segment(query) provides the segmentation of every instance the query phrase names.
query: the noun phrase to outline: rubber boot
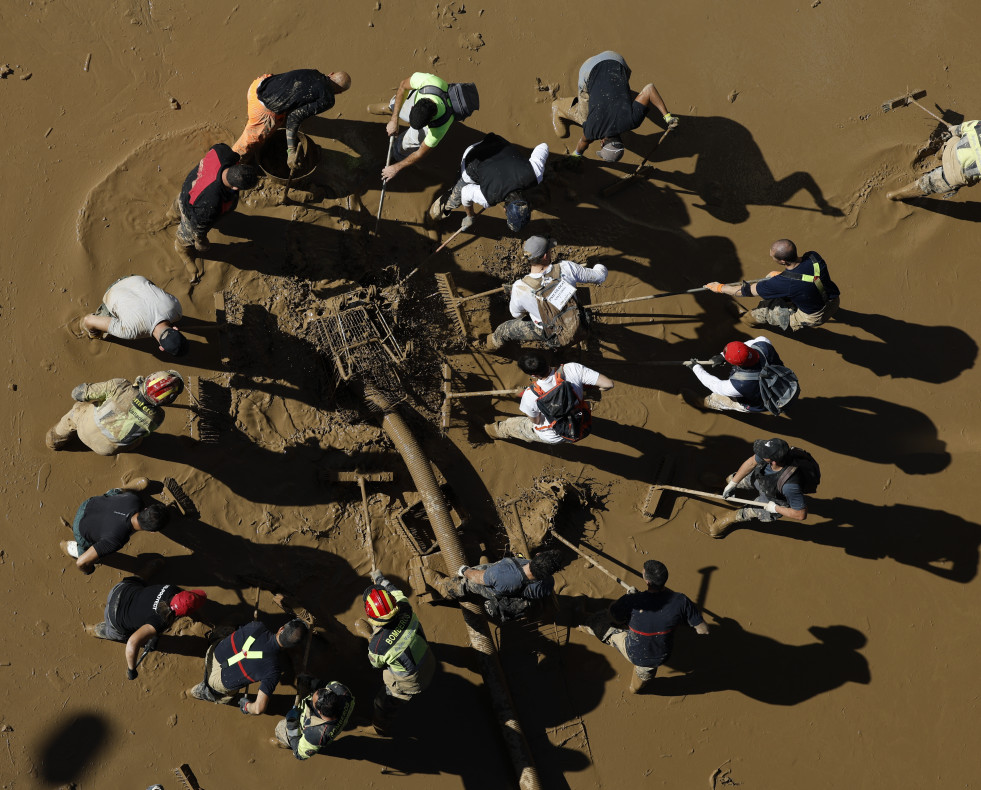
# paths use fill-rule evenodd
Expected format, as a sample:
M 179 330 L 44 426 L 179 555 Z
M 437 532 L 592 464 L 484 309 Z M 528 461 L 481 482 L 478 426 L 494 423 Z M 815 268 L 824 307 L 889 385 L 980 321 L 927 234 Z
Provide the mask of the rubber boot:
M 145 477 L 139 477 L 127 478 L 125 477 L 121 479 L 121 488 L 135 492 L 142 492 L 149 486 L 149 480 Z
M 631 681 L 629 685 L 629 691 L 633 694 L 638 694 L 643 692 L 649 684 L 651 680 L 643 680 L 634 672 L 632 675 Z
M 708 409 L 711 408 L 705 404 L 706 396 L 700 395 L 689 389 L 681 389 L 680 396 L 684 402 L 693 407 L 699 409 Z
M 55 433 L 54 429 L 50 429 L 45 436 L 45 444 L 48 449 L 56 451 L 62 450 L 70 442 L 70 438 L 58 438 Z
M 560 116 L 558 107 L 553 103 L 551 109 L 552 123 L 555 134 L 561 139 L 567 138 L 569 135 L 569 122 L 564 118 Z
M 742 507 L 739 509 L 731 512 L 721 518 L 717 518 L 710 516 L 711 521 L 707 525 L 709 535 L 714 538 L 719 539 L 723 538 L 731 528 L 735 524 L 746 520 Z
M 371 103 L 367 107 L 367 111 L 369 114 L 380 115 L 390 115 L 393 109 L 390 102 Z
M 484 343 L 485 350 L 489 352 L 496 352 L 504 345 L 496 339 L 494 334 L 492 333 L 486 336 Z
M 193 245 L 185 245 L 175 238 L 175 249 L 184 264 L 189 277 L 189 281 L 193 284 L 200 281 L 200 275 L 196 263 L 196 257 L 194 254 L 195 249 Z
M 925 196 L 917 180 L 898 190 L 891 191 L 886 194 L 887 199 L 898 201 Z
M 483 425 L 485 433 L 492 439 L 495 440 L 500 438 L 497 430 L 497 426 L 496 422 L 495 423 L 491 423 Z
M 86 633 L 96 638 L 107 640 L 109 639 L 105 629 L 105 622 L 101 622 L 96 625 L 85 625 L 84 629 Z

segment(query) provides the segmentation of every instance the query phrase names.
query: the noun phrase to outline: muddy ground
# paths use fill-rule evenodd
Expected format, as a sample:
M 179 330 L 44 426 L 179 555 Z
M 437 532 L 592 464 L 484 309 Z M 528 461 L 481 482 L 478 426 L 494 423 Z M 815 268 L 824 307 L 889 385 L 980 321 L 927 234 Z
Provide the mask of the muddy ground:
M 470 562 L 505 547 L 506 502 L 544 477 L 574 480 L 589 496 L 562 524 L 628 577 L 652 556 L 668 563 L 672 587 L 702 599 L 713 634 L 705 640 L 683 634 L 652 695 L 628 695 L 629 667 L 613 650 L 564 627 L 495 631 L 544 787 L 688 787 L 807 788 L 976 787 L 978 545 L 974 485 L 978 470 L 977 284 L 970 268 L 981 207 L 972 189 L 950 201 L 892 205 L 883 194 L 912 177 L 911 158 L 937 123 L 914 106 L 883 114 L 879 105 L 911 88 L 928 88 L 928 105 L 953 122 L 976 117 L 971 3 L 715 2 L 705 4 L 471 3 L 104 3 L 40 0 L 0 10 L 4 157 L 0 312 L 8 369 L 0 394 L 6 428 L 0 577 L 5 613 L 0 639 L 0 788 L 175 788 L 172 767 L 189 762 L 205 790 L 328 781 L 358 788 L 508 788 L 513 780 L 460 617 L 451 607 L 419 607 L 444 672 L 430 692 L 399 720 L 394 740 L 378 739 L 366 722 L 378 683 L 353 627 L 370 564 L 356 484 L 331 482 L 331 472 L 358 467 L 394 471 L 394 482 L 368 485 L 378 564 L 403 585 L 410 552 L 389 519 L 418 498 L 398 456 L 351 386 L 339 385 L 310 328 L 324 302 L 356 285 L 386 287 L 420 267 L 403 289 L 404 332 L 415 341 L 404 378 L 409 419 L 469 521 L 463 535 Z M 837 322 L 803 336 L 774 338 L 780 355 L 799 373 L 805 394 L 790 419 L 697 414 L 677 397 L 694 379 L 685 370 L 634 366 L 633 361 L 710 355 L 745 333 L 726 298 L 708 294 L 633 305 L 604 319 L 580 358 L 618 383 L 597 405 L 594 435 L 577 447 L 488 444 L 480 424 L 517 413 L 516 400 L 472 401 L 455 409 L 447 439 L 437 433 L 436 368 L 446 348 L 458 388 L 495 389 L 523 383 L 513 363 L 449 344 L 431 271 L 451 271 L 465 294 L 499 286 L 519 247 L 494 209 L 436 258 L 422 217 L 438 189 L 452 182 L 462 147 L 493 130 L 528 148 L 547 140 L 554 165 L 575 141 L 556 139 L 548 117 L 551 94 L 569 95 L 582 59 L 610 47 L 626 55 L 637 87 L 652 79 L 682 124 L 656 154 L 654 176 L 606 200 L 597 191 L 634 168 L 656 139 L 652 123 L 625 138 L 629 154 L 618 164 L 552 172 L 529 232 L 553 234 L 571 259 L 611 267 L 593 302 L 766 274 L 768 244 L 785 235 L 823 254 L 844 294 Z M 160 579 L 209 591 L 204 621 L 228 625 L 249 620 L 257 587 L 264 620 L 283 622 L 272 592 L 309 610 L 328 631 L 314 646 L 310 668 L 351 685 L 360 702 L 354 725 L 325 756 L 301 764 L 266 742 L 294 695 L 289 676 L 261 719 L 188 699 L 182 693 L 200 679 L 207 625 L 183 620 L 129 683 L 120 646 L 85 637 L 113 584 L 150 553 L 167 557 Z M 277 206 L 283 189 L 269 182 L 214 231 L 200 284 L 188 286 L 164 212 L 208 144 L 234 141 L 244 121 L 246 88 L 256 75 L 298 67 L 349 70 L 354 84 L 332 110 L 303 127 L 324 150 L 318 173 L 289 206 Z M 171 367 L 145 343 L 87 342 L 73 332 L 113 279 L 142 273 L 181 298 L 194 350 L 177 367 L 197 381 L 205 420 L 185 395 L 139 452 L 110 458 L 44 449 L 43 434 L 67 409 L 74 385 Z M 692 527 L 720 507 L 668 496 L 651 522 L 638 509 L 663 458 L 674 458 L 673 482 L 696 488 L 716 485 L 748 455 L 753 438 L 779 434 L 815 453 L 825 475 L 806 523 L 737 531 L 719 542 Z M 480 84 L 482 106 L 425 164 L 390 184 L 379 239 L 370 241 L 386 142 L 381 120 L 364 112 L 414 69 Z M 79 503 L 137 472 L 158 481 L 174 476 L 194 499 L 202 516 L 141 537 L 88 578 L 76 572 L 57 547 Z M 613 599 L 619 588 L 579 560 L 558 574 L 558 598 Z M 501 297 L 468 312 L 476 336 L 507 315 Z

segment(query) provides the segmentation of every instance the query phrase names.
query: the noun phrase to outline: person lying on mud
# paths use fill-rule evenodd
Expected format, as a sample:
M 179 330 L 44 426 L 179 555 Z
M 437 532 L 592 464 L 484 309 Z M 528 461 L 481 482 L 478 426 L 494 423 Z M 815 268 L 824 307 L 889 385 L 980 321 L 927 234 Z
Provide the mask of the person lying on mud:
M 190 282 L 197 282 L 200 278 L 193 251 L 206 251 L 210 246 L 207 235 L 221 216 L 235 209 L 238 204 L 240 190 L 250 190 L 258 184 L 259 173 L 253 166 L 239 164 L 240 156 L 224 143 L 212 147 L 197 165 L 188 174 L 172 210 L 181 218 L 175 240 L 175 247 L 190 276 Z
M 981 121 L 976 120 L 948 126 L 949 135 L 944 145 L 934 157 L 940 164 L 913 182 L 899 189 L 887 193 L 887 198 L 894 201 L 900 201 L 933 194 L 939 194 L 944 198 L 951 198 L 961 187 L 974 185 L 981 181 L 981 143 L 978 126 Z
M 583 331 L 582 309 L 575 298 L 575 285 L 583 283 L 602 284 L 608 276 L 608 268 L 599 262 L 590 269 L 568 260 L 552 262 L 551 251 L 558 242 L 543 236 L 532 236 L 523 245 L 525 260 L 530 268 L 529 274 L 512 285 L 509 309 L 513 318 L 498 325 L 485 341 L 486 351 L 497 351 L 505 342 L 542 342 L 554 349 L 574 343 Z M 557 301 L 562 282 L 571 287 L 561 301 Z
M 473 567 L 461 566 L 454 578 L 427 570 L 427 582 L 445 598 L 453 600 L 483 600 L 486 613 L 494 620 L 503 622 L 525 616 L 534 604 L 550 596 L 554 590 L 554 575 L 562 566 L 560 551 L 555 550 L 541 551 L 529 560 L 519 556 Z
M 248 119 L 243 133 L 232 147 L 232 151 L 246 158 L 251 157 L 274 131 L 286 125 L 287 164 L 291 169 L 296 166 L 298 156 L 297 135 L 300 124 L 309 117 L 321 114 L 334 107 L 336 94 L 346 92 L 351 84 L 350 74 L 341 70 L 325 75 L 316 69 L 300 69 L 278 74 L 264 74 L 254 80 L 247 92 Z
M 705 285 L 709 290 L 731 296 L 759 296 L 763 299 L 757 307 L 742 314 L 739 320 L 750 326 L 774 326 L 795 332 L 804 327 L 819 326 L 833 317 L 840 306 L 840 289 L 830 278 L 827 264 L 817 252 L 809 251 L 800 256 L 794 242 L 788 239 L 779 239 L 770 246 L 770 257 L 784 269 L 772 272 L 764 279 L 756 283 L 737 285 L 724 284 L 714 281 Z
M 125 643 L 125 659 L 127 667 L 127 678 L 132 681 L 138 677 L 137 665 L 140 651 L 146 644 L 153 650 L 158 639 L 178 618 L 190 615 L 203 605 L 208 597 L 203 590 L 186 591 L 175 585 L 167 584 L 148 584 L 146 580 L 163 563 L 160 557 L 140 576 L 133 576 L 125 578 L 113 587 L 108 596 L 104 612 L 104 620 L 96 625 L 84 625 L 85 632 L 97 638 Z
M 184 380 L 176 370 L 154 372 L 146 377 L 139 377 L 132 383 L 120 377 L 93 384 L 81 384 L 74 388 L 71 394 L 76 403 L 45 436 L 45 443 L 48 448 L 56 451 L 64 449 L 76 435 L 85 445 L 98 454 L 107 456 L 134 449 L 163 423 L 165 415 L 163 407 L 172 403 L 184 389 Z
M 104 294 L 102 303 L 96 312 L 85 316 L 80 321 L 80 328 L 91 340 L 104 336 L 112 336 L 127 340 L 152 336 L 157 343 L 160 351 L 176 356 L 182 356 L 188 352 L 188 342 L 175 324 L 182 318 L 182 308 L 178 299 L 157 286 L 146 278 L 138 275 L 133 275 L 116 280 Z
M 574 123 L 582 127 L 583 133 L 572 155 L 580 158 L 594 141 L 601 140 L 601 147 L 597 156 L 606 161 L 615 162 L 622 158 L 624 151 L 621 134 L 641 126 L 651 107 L 655 107 L 669 129 L 678 125 L 678 118 L 670 113 L 653 83 L 646 84 L 638 94 L 630 90 L 629 83 L 631 72 L 623 57 L 614 51 L 605 51 L 586 60 L 579 69 L 577 97 L 557 98 L 551 106 L 553 128 L 558 137 L 565 138 L 569 135 L 569 124 Z
M 542 182 L 549 153 L 547 143 L 541 143 L 533 149 L 531 156 L 526 158 L 517 147 L 498 135 L 492 133 L 466 149 L 461 162 L 461 177 L 449 193 L 437 199 L 430 208 L 430 217 L 435 220 L 449 216 L 450 212 L 462 205 L 466 214 L 460 228 L 467 231 L 473 223 L 475 203 L 486 208 L 504 202 L 507 225 L 512 232 L 518 232 L 530 222 L 531 210 L 525 192 Z

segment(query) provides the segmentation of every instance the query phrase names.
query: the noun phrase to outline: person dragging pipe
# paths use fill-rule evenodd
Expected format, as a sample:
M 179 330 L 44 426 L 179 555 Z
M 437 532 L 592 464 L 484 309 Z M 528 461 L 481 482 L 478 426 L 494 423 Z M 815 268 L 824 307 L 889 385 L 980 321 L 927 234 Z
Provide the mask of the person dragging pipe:
M 643 577 L 648 589 L 623 595 L 611 604 L 609 609 L 586 617 L 586 623 L 577 627 L 581 631 L 595 636 L 605 644 L 611 645 L 634 666 L 629 691 L 636 694 L 645 690 L 655 676 L 658 668 L 670 657 L 673 645 L 673 632 L 684 621 L 700 635 L 709 635 L 709 629 L 697 607 L 686 595 L 667 589 L 668 569 L 661 561 L 649 560 L 644 563 Z

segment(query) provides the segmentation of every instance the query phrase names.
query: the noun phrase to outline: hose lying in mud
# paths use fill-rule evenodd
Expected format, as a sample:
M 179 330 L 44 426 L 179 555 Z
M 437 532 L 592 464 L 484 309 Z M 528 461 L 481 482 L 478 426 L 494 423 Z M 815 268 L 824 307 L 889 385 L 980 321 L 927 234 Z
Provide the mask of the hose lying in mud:
M 382 426 L 406 464 L 433 528 L 448 569 L 455 569 L 466 563 L 445 499 L 439 486 L 429 460 L 403 419 L 382 395 L 371 391 L 365 396 L 368 402 L 382 412 Z M 484 683 L 488 691 L 518 778 L 520 790 L 540 790 L 541 784 L 525 737 L 514 711 L 513 702 L 481 607 L 472 602 L 462 601 L 460 605 L 472 647 L 480 654 Z

